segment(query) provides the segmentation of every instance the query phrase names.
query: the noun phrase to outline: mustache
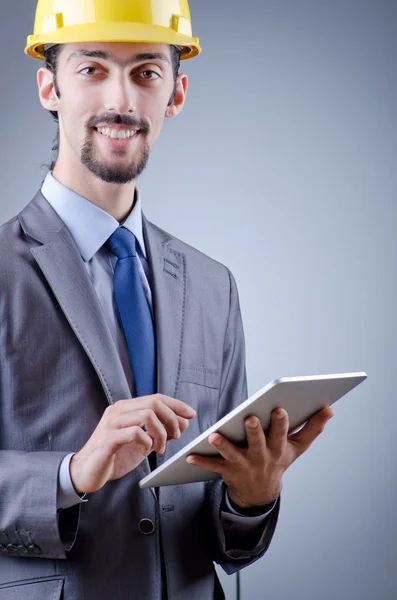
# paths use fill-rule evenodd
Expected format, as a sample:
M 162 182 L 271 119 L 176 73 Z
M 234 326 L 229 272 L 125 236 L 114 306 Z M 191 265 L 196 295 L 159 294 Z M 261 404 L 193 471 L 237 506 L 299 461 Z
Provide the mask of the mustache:
M 148 123 L 144 120 L 139 118 L 132 115 L 125 115 L 110 113 L 103 113 L 103 114 L 96 116 L 90 118 L 87 122 L 86 126 L 89 128 L 93 128 L 100 124 L 107 124 L 112 125 L 112 124 L 129 126 L 131 129 L 140 130 L 140 132 L 146 134 L 150 132 L 150 127 Z

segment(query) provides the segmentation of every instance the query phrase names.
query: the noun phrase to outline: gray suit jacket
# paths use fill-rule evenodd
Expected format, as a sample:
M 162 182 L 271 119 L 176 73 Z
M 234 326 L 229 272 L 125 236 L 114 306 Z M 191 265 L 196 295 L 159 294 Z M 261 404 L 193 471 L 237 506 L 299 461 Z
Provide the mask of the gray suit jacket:
M 158 500 L 152 489 L 141 490 L 137 482 L 150 471 L 147 459 L 132 473 L 91 495 L 88 502 L 57 513 L 56 505 L 58 469 L 65 454 L 79 450 L 92 434 L 108 404 L 130 397 L 129 388 L 100 304 L 80 254 L 66 226 L 40 192 L 19 214 L 0 227 L 0 600 L 152 600 L 161 598 L 160 528 L 170 597 L 174 600 L 202 600 L 221 596 L 212 561 L 217 561 L 230 574 L 262 556 L 271 541 L 278 516 L 278 504 L 254 543 L 243 538 L 230 522 L 222 531 L 219 515 L 223 490 L 222 481 L 161 488 Z M 165 456 L 158 457 L 160 464 L 246 397 L 244 338 L 235 282 L 228 269 L 144 220 L 144 235 L 151 269 L 158 357 L 158 392 L 184 400 L 196 409 L 198 415 L 181 439 L 169 442 Z M 149 518 L 157 525 L 153 535 L 143 535 L 137 525 L 142 518 Z

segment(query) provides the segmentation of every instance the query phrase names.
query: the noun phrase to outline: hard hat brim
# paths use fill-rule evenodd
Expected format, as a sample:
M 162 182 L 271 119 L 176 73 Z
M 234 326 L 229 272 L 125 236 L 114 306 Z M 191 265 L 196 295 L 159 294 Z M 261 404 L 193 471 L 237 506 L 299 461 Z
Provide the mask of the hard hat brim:
M 182 46 L 181 60 L 189 59 L 198 55 L 201 51 L 198 38 L 193 38 L 173 31 L 162 26 L 128 22 L 108 22 L 101 23 L 67 26 L 61 28 L 57 31 L 46 34 L 32 35 L 27 38 L 27 44 L 24 51 L 29 56 L 36 59 L 44 60 L 44 46 L 48 44 L 59 44 L 93 42 L 128 42 L 162 44 Z

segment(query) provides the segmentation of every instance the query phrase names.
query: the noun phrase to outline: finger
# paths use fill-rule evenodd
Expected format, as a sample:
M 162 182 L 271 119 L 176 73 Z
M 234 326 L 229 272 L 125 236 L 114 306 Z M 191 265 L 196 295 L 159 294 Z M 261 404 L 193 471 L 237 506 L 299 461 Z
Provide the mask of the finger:
M 143 456 L 147 456 L 151 452 L 153 444 L 152 438 L 139 426 L 130 427 L 116 430 L 112 432 L 110 443 L 110 450 L 112 455 L 116 453 L 123 445 L 135 443 L 139 447 Z
M 156 415 L 165 428 L 169 439 L 178 439 L 181 435 L 178 417 L 172 409 L 170 408 L 155 396 L 154 396 L 146 403 L 146 407 L 149 407 Z
M 225 460 L 222 458 L 210 458 L 204 457 L 197 455 L 189 455 L 186 460 L 188 463 L 201 468 L 207 471 L 217 473 L 221 475 L 225 472 L 226 465 L 225 464 Z
M 242 464 L 243 458 L 242 452 L 240 449 L 218 433 L 214 433 L 209 436 L 208 440 L 210 444 L 214 447 L 225 460 L 234 465 Z
M 289 440 L 295 447 L 298 456 L 307 450 L 314 441 L 323 431 L 327 422 L 334 416 L 334 409 L 326 407 L 328 408 L 323 409 L 311 417 L 303 428 L 298 432 L 290 436 Z
M 124 413 L 120 415 L 113 415 L 113 417 L 108 424 L 109 429 L 121 429 L 130 428 L 134 426 L 138 426 L 144 429 L 153 441 L 153 449 L 159 453 L 164 453 L 167 440 L 167 431 L 155 413 L 149 409 L 145 409 L 141 410 L 135 410 L 134 412 Z
M 155 395 L 144 396 L 136 397 L 138 398 L 120 400 L 113 405 L 111 405 L 121 412 L 129 412 L 134 410 L 137 408 L 144 408 L 153 402 L 160 402 L 171 409 L 175 414 L 184 418 L 190 419 L 196 416 L 196 411 L 191 407 L 182 401 L 160 394 L 153 394 Z
M 287 439 L 289 424 L 288 413 L 284 410 L 286 409 L 278 408 L 272 412 L 272 415 L 270 431 L 266 437 L 267 448 L 274 454 L 281 457 L 287 443 Z
M 178 419 L 179 427 L 179 428 L 182 434 L 190 425 L 190 421 L 187 419 L 178 416 L 177 419 Z
M 153 442 L 153 450 L 158 453 L 163 454 L 165 451 L 167 440 L 167 431 L 162 423 L 154 411 L 147 409 L 146 411 L 142 411 L 144 418 L 144 422 L 143 426 L 146 430 L 148 435 L 152 438 Z
M 196 416 L 196 411 L 191 407 L 183 401 L 160 394 L 154 395 L 163 403 L 171 409 L 177 415 L 185 418 L 190 419 Z
M 263 457 L 266 451 L 267 447 L 266 438 L 262 427 L 259 419 L 254 416 L 249 416 L 245 421 L 245 427 L 246 431 L 248 448 L 251 456 L 256 457 Z
M 181 435 L 180 418 L 184 419 L 183 424 L 186 418 L 179 416 L 167 403 L 163 402 L 161 395 L 157 394 L 149 397 L 139 399 L 138 407 L 143 404 L 145 408 L 147 407 L 151 408 L 156 414 L 166 429 L 170 439 L 178 439 Z

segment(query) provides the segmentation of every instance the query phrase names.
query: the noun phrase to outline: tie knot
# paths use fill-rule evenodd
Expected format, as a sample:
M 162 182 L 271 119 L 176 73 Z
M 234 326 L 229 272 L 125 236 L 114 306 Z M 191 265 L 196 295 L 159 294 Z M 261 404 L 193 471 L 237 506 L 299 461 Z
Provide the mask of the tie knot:
M 116 255 L 118 259 L 136 256 L 136 239 L 133 233 L 132 233 L 124 227 L 119 227 L 111 236 L 106 243 L 111 252 Z

